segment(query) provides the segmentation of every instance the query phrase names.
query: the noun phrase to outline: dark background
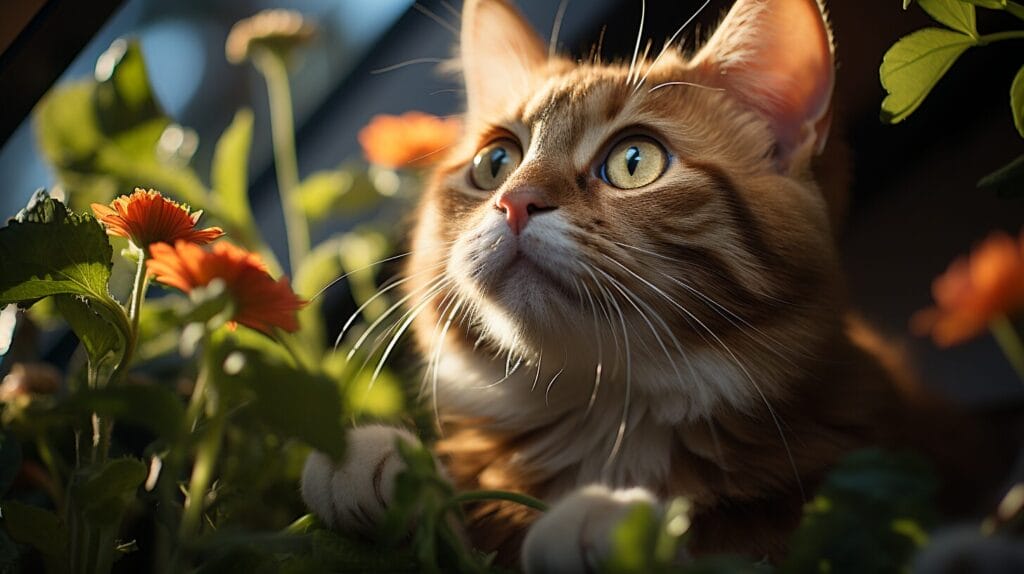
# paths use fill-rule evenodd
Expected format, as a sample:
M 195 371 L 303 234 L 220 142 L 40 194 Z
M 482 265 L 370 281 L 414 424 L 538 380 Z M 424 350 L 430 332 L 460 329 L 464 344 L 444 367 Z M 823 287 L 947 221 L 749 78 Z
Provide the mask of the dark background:
M 1024 142 L 1013 128 L 1008 101 L 1009 82 L 1022 63 L 1021 41 L 970 49 L 939 84 L 922 107 L 901 125 L 885 126 L 877 118 L 883 94 L 877 71 L 885 50 L 901 36 L 932 22 L 916 5 L 904 12 L 896 0 L 828 1 L 837 44 L 838 75 L 833 136 L 843 138 L 852 149 L 852 199 L 841 241 L 852 298 L 864 316 L 907 347 L 926 382 L 982 408 L 1024 403 L 1024 390 L 989 336 L 944 352 L 907 333 L 907 321 L 914 311 L 929 305 L 931 280 L 995 228 L 1018 234 L 1024 222 L 1024 200 L 1002 200 L 976 188 L 977 180 L 1024 152 Z M 46 73 L 26 77 L 11 71 L 39 67 L 62 80 L 88 73 L 96 57 L 116 36 L 140 34 L 158 95 L 181 96 L 160 77 L 181 59 L 146 34 L 170 21 L 183 28 L 194 27 L 183 46 L 199 48 L 203 64 L 176 70 L 180 77 L 193 79 L 192 99 L 168 108 L 180 123 L 197 128 L 201 143 L 196 162 L 208 162 L 213 142 L 239 105 L 251 105 L 266 123 L 266 104 L 259 79 L 250 67 L 231 67 L 223 61 L 223 41 L 232 22 L 270 5 L 259 0 L 227 2 L 133 0 L 101 2 L 25 0 L 22 12 L 38 11 L 0 59 L 1 126 L 21 126 L 0 132 L 6 142 L 0 150 L 0 206 L 4 215 L 14 214 L 36 187 L 49 185 L 51 176 L 35 157 L 33 137 L 16 100 L 33 101 L 48 83 Z M 410 65 L 387 73 L 372 72 L 409 59 L 449 57 L 455 38 L 452 32 L 400 0 L 379 3 L 307 0 L 282 4 L 325 19 L 325 31 L 294 80 L 297 104 L 298 149 L 302 174 L 335 166 L 359 153 L 354 134 L 375 114 L 418 109 L 443 115 L 457 112 L 461 103 L 457 83 L 438 75 L 433 64 Z M 569 3 L 559 41 L 562 50 L 585 58 L 604 26 L 604 58 L 630 57 L 640 18 L 640 0 L 577 0 Z M 254 203 L 269 238 L 282 237 L 266 124 L 257 123 L 252 165 Z M 658 49 L 701 2 L 649 0 L 644 35 Z M 519 5 L 544 38 L 549 35 L 559 3 L 548 0 L 519 0 Z M 708 35 L 731 1 L 715 0 L 687 31 L 687 46 Z M 69 34 L 53 56 L 31 48 L 30 38 L 63 27 Z M 990 32 L 1021 24 L 1007 16 L 979 9 L 979 29 Z M 382 12 L 361 38 L 340 24 L 371 8 Z M 450 9 L 440 1 L 424 0 L 421 7 L 457 26 Z M 348 298 L 339 295 L 327 305 L 330 317 L 347 316 Z M 0 7 L 0 17 L 14 12 L 12 3 Z M 0 50 L 8 42 L 0 26 Z M 61 21 L 59 13 L 78 15 Z

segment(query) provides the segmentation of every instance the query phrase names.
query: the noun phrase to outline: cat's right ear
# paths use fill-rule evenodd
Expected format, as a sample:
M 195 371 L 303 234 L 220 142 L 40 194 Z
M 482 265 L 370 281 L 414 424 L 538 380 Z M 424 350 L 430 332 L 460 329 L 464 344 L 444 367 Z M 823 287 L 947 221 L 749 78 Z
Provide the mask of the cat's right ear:
M 504 0 L 466 0 L 463 7 L 460 40 L 460 57 L 467 95 L 467 115 L 471 119 L 504 112 L 509 104 L 529 94 L 538 78 L 537 72 L 548 59 L 544 44 L 517 9 Z

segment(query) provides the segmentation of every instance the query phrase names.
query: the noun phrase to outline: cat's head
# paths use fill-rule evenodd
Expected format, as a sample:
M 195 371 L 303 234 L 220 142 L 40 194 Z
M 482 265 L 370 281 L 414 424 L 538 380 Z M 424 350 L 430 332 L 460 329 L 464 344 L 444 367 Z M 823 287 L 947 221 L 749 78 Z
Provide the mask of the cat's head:
M 460 59 L 467 95 L 464 138 L 446 154 L 421 202 L 409 268 L 412 302 L 425 301 L 417 329 L 421 344 L 431 349 L 448 317 L 487 349 L 531 357 L 550 347 L 573 359 L 593 362 L 596 347 L 620 357 L 629 343 L 635 364 L 656 364 L 685 370 L 685 354 L 768 353 L 769 345 L 787 353 L 806 347 L 819 323 L 828 323 L 839 285 L 827 204 L 810 175 L 810 159 L 823 148 L 828 129 L 834 68 L 831 34 L 816 0 L 739 0 L 707 43 L 689 58 L 675 48 L 611 64 L 554 57 L 513 7 L 501 0 L 466 0 L 463 12 Z

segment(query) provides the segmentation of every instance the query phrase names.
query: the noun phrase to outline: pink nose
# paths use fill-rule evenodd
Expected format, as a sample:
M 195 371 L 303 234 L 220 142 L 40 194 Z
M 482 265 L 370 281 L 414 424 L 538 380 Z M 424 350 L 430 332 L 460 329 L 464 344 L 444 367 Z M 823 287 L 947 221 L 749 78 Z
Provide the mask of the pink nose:
M 546 198 L 544 194 L 534 189 L 526 188 L 512 190 L 501 195 L 495 202 L 495 207 L 505 214 L 508 225 L 515 235 L 519 235 L 527 224 L 530 217 L 538 213 L 557 209 Z

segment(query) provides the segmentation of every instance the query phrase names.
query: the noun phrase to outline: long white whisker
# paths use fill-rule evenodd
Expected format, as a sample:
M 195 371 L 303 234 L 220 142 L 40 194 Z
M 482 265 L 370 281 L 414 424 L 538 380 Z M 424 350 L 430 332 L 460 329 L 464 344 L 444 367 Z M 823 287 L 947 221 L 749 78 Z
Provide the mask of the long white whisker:
M 636 65 L 643 34 L 646 6 L 646 0 L 641 0 L 641 14 L 639 27 L 636 42 L 632 59 L 627 76 L 627 83 L 631 84 L 632 82 L 634 71 Z
M 691 82 L 681 81 L 669 81 L 657 85 L 651 88 L 647 93 L 651 93 L 664 87 L 673 86 L 686 86 L 709 90 L 712 91 L 722 92 L 726 89 L 708 86 Z
M 416 306 L 401 325 L 387 346 L 375 370 L 371 379 L 370 386 L 374 384 L 382 370 L 385 363 L 390 354 L 404 333 L 416 318 L 431 303 L 431 299 L 442 290 L 452 283 L 449 281 L 442 284 L 429 294 L 425 296 L 423 301 Z
M 417 2 L 413 6 L 417 11 L 434 21 L 457 37 L 459 36 L 459 30 L 453 25 L 425 7 L 421 4 Z
M 378 318 L 363 332 L 347 355 L 346 360 L 350 360 L 374 330 L 392 313 L 419 292 L 424 291 L 432 291 L 438 285 L 450 280 L 443 275 L 441 275 L 418 289 L 402 297 L 387 310 Z
M 569 0 L 562 0 L 559 5 L 556 14 L 552 29 L 551 38 L 549 44 L 549 49 L 548 54 L 549 58 L 554 57 L 557 51 L 557 44 L 563 20 L 568 6 Z
M 690 18 L 685 21 L 675 32 L 669 39 L 659 54 L 649 66 L 645 74 L 637 83 L 634 93 L 643 85 L 649 75 L 663 55 L 664 55 L 676 39 L 689 25 L 707 6 L 711 0 L 706 0 Z
M 412 65 L 429 63 L 438 64 L 445 62 L 445 60 L 441 58 L 415 58 L 381 68 L 369 71 L 371 75 L 377 75 L 386 73 Z

